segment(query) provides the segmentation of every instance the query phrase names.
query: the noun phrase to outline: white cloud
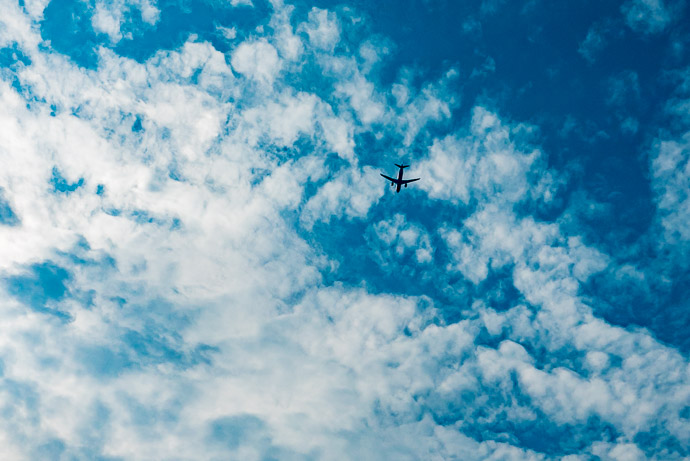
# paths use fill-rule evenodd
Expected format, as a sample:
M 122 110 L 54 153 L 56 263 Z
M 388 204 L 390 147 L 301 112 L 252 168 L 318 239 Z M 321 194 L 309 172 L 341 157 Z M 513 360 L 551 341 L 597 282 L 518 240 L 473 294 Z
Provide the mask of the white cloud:
M 621 6 L 621 10 L 629 27 L 638 32 L 649 34 L 653 34 L 661 32 L 668 26 L 672 19 L 671 12 L 664 2 L 664 0 L 629 0 Z
M 588 30 L 585 38 L 578 48 L 578 52 L 591 64 L 595 62 L 599 53 L 604 49 L 607 43 L 607 36 L 610 32 L 611 26 L 605 22 L 599 22 L 592 25 Z
M 509 202 L 516 202 L 526 197 L 529 190 L 528 173 L 541 154 L 535 149 L 523 151 L 511 140 L 512 132 L 530 128 L 517 125 L 512 129 L 502 124 L 496 115 L 479 106 L 474 108 L 470 131 L 463 138 L 453 134 L 441 140 L 436 140 L 430 149 L 430 154 L 428 159 L 419 164 L 420 176 L 430 179 L 419 183 L 421 187 L 428 191 L 430 197 L 468 204 L 473 197 L 484 202 L 494 197 Z
M 448 207 L 459 204 L 469 215 L 460 228 L 457 221 L 416 223 L 399 213 L 370 227 L 381 248 L 411 256 L 431 272 L 436 231 L 447 243 L 452 271 L 480 283 L 492 269 L 513 266 L 512 281 L 523 299 L 501 312 L 479 298 L 469 315 L 450 325 L 443 320 L 441 301 L 431 298 L 368 292 L 366 288 L 324 283 L 323 274 L 342 261 L 311 245 L 301 236 L 319 221 L 366 218 L 386 190 L 378 171 L 355 157 L 355 136 L 377 122 L 395 120 L 387 134 L 420 131 L 424 124 L 451 117 L 444 81 L 423 86 L 418 94 L 401 80 L 394 89 L 378 88 L 358 58 L 340 55 L 316 61 L 336 92 L 325 96 L 291 88 L 281 77 L 302 52 L 312 57 L 334 42 L 318 29 L 338 19 L 331 13 L 313 13 L 314 38 L 282 47 L 277 37 L 294 37 L 277 2 L 276 36 L 255 37 L 234 47 L 229 61 L 209 44 L 191 40 L 175 51 L 161 51 L 142 64 L 102 49 L 97 70 L 77 69 L 65 57 L 40 50 L 35 20 L 6 7 L 17 25 L 0 28 L 3 39 L 16 37 L 32 62 L 15 74 L 34 98 L 29 102 L 5 81 L 0 82 L 0 184 L 22 226 L 0 226 L 1 313 L 0 352 L 2 363 L 0 437 L 6 457 L 51 459 L 51 449 L 73 458 L 122 457 L 129 459 L 293 458 L 346 459 L 545 459 L 544 455 L 519 447 L 515 436 L 491 432 L 497 421 L 519 426 L 545 414 L 546 424 L 584 422 L 593 414 L 620 432 L 621 440 L 604 444 L 588 441 L 586 452 L 614 458 L 640 454 L 632 439 L 652 423 L 663 424 L 670 434 L 687 445 L 688 423 L 679 415 L 689 397 L 687 359 L 644 332 L 616 328 L 595 317 L 578 292 L 582 283 L 609 263 L 608 258 L 554 224 L 515 213 L 516 202 L 545 200 L 548 189 L 539 178 L 548 176 L 540 150 L 523 141 L 533 128 L 505 121 L 485 108 L 475 107 L 469 127 L 430 142 L 428 158 L 416 164 L 421 190 Z M 69 324 L 11 293 L 13 280 L 30 293 L 32 264 L 51 261 L 68 271 L 63 298 L 44 302 L 73 316 Z M 676 184 L 675 170 L 683 163 L 680 144 L 658 156 L 654 176 Z M 50 183 L 53 167 L 70 183 L 84 184 L 70 194 L 53 192 Z M 476 346 L 479 336 L 494 336 L 497 346 Z M 481 443 L 470 437 L 473 424 L 488 435 Z M 340 166 L 330 171 L 326 161 L 334 150 Z M 518 401 L 517 392 L 533 400 L 529 406 Z M 395 110 L 385 104 L 390 95 L 398 102 Z
M 331 149 L 347 160 L 354 160 L 354 150 L 355 144 L 353 138 L 354 129 L 351 122 L 330 115 L 322 114 L 319 123 L 323 131 L 324 137 Z
M 592 449 L 592 453 L 603 460 L 620 461 L 635 461 L 647 459 L 643 452 L 633 443 L 626 443 L 614 444 L 602 442 L 597 442 Z
M 657 197 L 657 204 L 660 215 L 661 222 L 666 234 L 666 239 L 670 242 L 687 242 L 690 238 L 690 134 L 686 133 L 683 137 L 677 140 L 660 140 L 656 142 L 651 162 L 652 184 Z
M 414 95 L 406 81 L 394 84 L 392 88 L 391 93 L 395 99 L 400 111 L 392 117 L 392 121 L 403 138 L 403 145 L 408 148 L 414 141 L 422 129 L 431 122 L 437 122 L 450 118 L 452 109 L 458 105 L 458 99 L 447 90 L 447 85 L 458 77 L 457 71 L 452 69 L 445 74 L 439 85 L 429 85 L 423 88 L 418 94 Z
M 160 15 L 160 11 L 155 4 L 148 0 L 135 0 L 131 1 L 123 0 L 117 0 L 113 2 L 107 2 L 100 0 L 96 2 L 93 10 L 91 23 L 95 31 L 108 35 L 111 41 L 115 43 L 121 40 L 123 36 L 121 32 L 121 28 L 127 14 L 131 9 L 135 8 L 139 10 L 143 21 L 149 25 L 154 25 L 158 22 Z
M 557 226 L 536 223 L 530 218 L 519 220 L 510 212 L 500 210 L 495 204 L 478 211 L 466 220 L 462 232 L 448 227 L 441 230 L 441 234 L 452 252 L 452 265 L 448 268 L 458 270 L 466 277 L 475 283 L 479 283 L 487 277 L 490 269 L 498 269 L 508 264 L 512 264 L 538 252 L 560 238 Z
M 231 27 L 231 28 L 219 26 L 218 29 L 226 39 L 231 40 L 235 39 L 237 35 L 237 31 L 235 27 Z
M 100 3 L 95 6 L 95 10 L 92 17 L 92 23 L 94 30 L 106 34 L 110 37 L 111 41 L 115 42 L 122 38 L 120 31 L 120 27 L 122 22 L 122 10 L 108 10 L 104 3 Z
M 416 262 L 420 264 L 427 264 L 433 261 L 433 249 L 429 235 L 421 226 L 409 223 L 402 214 L 396 214 L 392 219 L 379 221 L 372 226 L 373 231 L 381 249 L 379 256 L 382 264 L 388 264 L 391 258 L 403 256 L 408 251 L 413 252 Z
M 312 94 L 300 93 L 294 96 L 286 95 L 276 102 L 271 102 L 266 106 L 253 108 L 246 111 L 243 117 L 245 123 L 256 127 L 256 132 L 267 131 L 272 141 L 279 146 L 292 146 L 301 134 L 312 136 L 314 131 L 316 106 L 318 99 Z M 268 129 L 261 130 L 262 125 Z
M 281 1 L 281 5 L 275 10 L 277 10 L 272 17 L 270 23 L 271 27 L 275 30 L 275 45 L 278 49 L 282 58 L 288 61 L 297 61 L 304 51 L 304 47 L 299 36 L 294 33 L 290 20 L 294 8 L 290 6 L 283 6 Z
M 480 9 L 481 14 L 486 15 L 491 15 L 497 13 L 505 3 L 505 0 L 482 0 L 481 4 Z
M 384 103 L 378 99 L 373 83 L 369 82 L 362 75 L 357 75 L 356 77 L 343 83 L 337 85 L 336 89 L 347 101 L 357 115 L 362 124 L 368 125 L 374 123 L 382 121 L 385 111 Z
M 676 88 L 672 96 L 665 106 L 666 113 L 677 118 L 676 122 L 682 130 L 680 134 L 675 137 L 659 133 L 652 143 L 649 155 L 649 166 L 651 181 L 651 185 L 657 209 L 656 221 L 660 226 L 653 230 L 659 234 L 655 239 L 661 248 L 668 245 L 675 246 L 676 250 L 683 250 L 682 255 L 690 238 L 690 182 L 689 178 L 690 170 L 690 134 L 687 116 L 683 106 L 690 104 L 688 84 L 690 80 L 690 73 L 685 69 L 671 74 L 676 84 Z
M 23 49 L 34 49 L 42 40 L 40 36 L 34 32 L 32 20 L 40 20 L 44 9 L 48 2 L 46 1 L 30 1 L 25 4 L 25 9 L 31 13 L 28 15 L 23 13 L 19 4 L 13 4 L 3 5 L 3 16 L 2 27 L 0 29 L 0 44 L 4 47 L 8 47 L 15 43 Z
M 494 184 L 488 187 L 480 180 L 468 181 L 466 188 L 454 188 L 442 196 L 467 204 L 470 214 L 459 229 L 447 224 L 439 230 L 450 254 L 449 271 L 458 271 L 474 285 L 486 280 L 490 273 L 507 266 L 512 267 L 512 282 L 523 298 L 503 312 L 491 309 L 491 302 L 473 302 L 472 311 L 478 313 L 483 327 L 493 336 L 506 335 L 511 342 L 505 341 L 496 349 L 482 349 L 477 352 L 477 371 L 496 388 L 504 389 L 509 386 L 511 373 L 516 372 L 521 390 L 531 397 L 532 405 L 560 424 L 580 425 L 594 415 L 614 425 L 625 437 L 602 452 L 595 444 L 589 449 L 614 456 L 641 453 L 637 447 L 625 444 L 660 418 L 673 429 L 667 434 L 680 440 L 688 438 L 681 431 L 688 425 L 677 418 L 682 406 L 679 399 L 690 391 L 686 381 L 690 369 L 686 360 L 676 351 L 659 344 L 644 332 L 628 332 L 593 317 L 589 301 L 580 298 L 580 286 L 592 275 L 605 269 L 611 262 L 607 256 L 585 245 L 580 238 L 565 236 L 557 223 L 545 223 L 517 216 L 513 208 L 514 201 L 540 199 L 528 174 L 543 175 L 542 164 L 530 160 L 521 168 L 511 169 L 525 175 L 486 175 Z M 500 123 L 496 115 L 476 108 L 472 132 L 501 142 L 474 141 L 468 135 L 463 143 L 446 141 L 442 151 L 437 144 L 430 148 L 430 162 L 441 159 L 452 162 L 472 160 L 467 167 L 444 165 L 436 170 L 456 172 L 463 183 L 463 173 L 477 168 L 476 143 L 484 142 L 482 158 L 490 158 L 495 151 L 513 157 L 507 163 L 519 161 L 525 157 L 520 144 L 510 142 L 511 127 Z M 553 350 L 572 348 L 583 354 L 583 370 L 567 361 L 536 365 L 535 361 L 517 341 Z M 521 407 L 515 402 L 506 413 L 510 421 L 527 421 L 535 419 L 534 410 Z M 670 393 L 662 395 L 651 390 L 659 386 L 675 389 Z M 468 381 L 457 376 L 453 381 L 464 387 Z M 499 193 L 511 187 L 522 193 L 506 194 Z M 662 380 L 650 383 L 642 377 L 654 376 Z M 452 154 L 442 156 L 438 152 L 451 152 L 448 146 L 455 148 Z M 624 357 L 620 366 L 611 357 Z M 529 313 L 522 304 L 525 300 L 531 308 Z M 483 187 L 494 192 L 481 194 Z M 678 171 L 670 163 L 669 171 Z M 431 189 L 430 194 L 442 194 Z
M 276 78 L 281 68 L 281 63 L 275 48 L 265 40 L 260 40 L 252 42 L 243 42 L 233 51 L 231 61 L 233 68 L 240 73 L 260 82 L 266 84 L 272 84 Z
M 376 170 L 368 166 L 358 169 L 351 169 L 341 172 L 334 178 L 324 184 L 319 190 L 305 205 L 300 219 L 305 227 L 311 228 L 316 221 L 328 221 L 333 217 L 363 218 L 368 212 L 372 205 L 376 203 L 384 193 L 381 186 Z
M 639 77 L 637 73 L 633 71 L 624 71 L 608 79 L 607 85 L 608 95 L 606 103 L 611 106 L 622 106 L 631 101 L 636 101 L 640 99 L 640 90 Z
M 303 23 L 300 28 L 306 32 L 312 45 L 317 48 L 325 51 L 332 52 L 340 39 L 340 29 L 338 21 L 334 12 L 313 7 L 308 15 L 308 22 Z

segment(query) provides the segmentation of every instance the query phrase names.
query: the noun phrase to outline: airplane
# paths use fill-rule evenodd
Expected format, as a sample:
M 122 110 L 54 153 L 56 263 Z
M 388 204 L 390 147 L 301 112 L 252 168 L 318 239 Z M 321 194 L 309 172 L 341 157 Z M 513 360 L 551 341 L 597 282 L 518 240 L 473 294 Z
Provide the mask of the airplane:
M 418 181 L 420 178 L 411 179 L 407 180 L 403 180 L 403 169 L 409 167 L 409 165 L 401 165 L 395 164 L 399 169 L 398 178 L 396 179 L 390 177 L 383 174 L 380 175 L 391 181 L 392 187 L 397 185 L 396 189 L 396 193 L 399 193 L 402 185 L 407 188 L 407 184 L 411 182 Z

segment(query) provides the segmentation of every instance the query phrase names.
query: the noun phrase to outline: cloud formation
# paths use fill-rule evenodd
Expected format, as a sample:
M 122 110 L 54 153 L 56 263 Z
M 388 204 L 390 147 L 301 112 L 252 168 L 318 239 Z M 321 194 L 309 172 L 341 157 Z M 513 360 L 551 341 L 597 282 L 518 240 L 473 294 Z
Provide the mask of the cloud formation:
M 682 458 L 688 454 L 690 375 L 687 357 L 643 328 L 622 328 L 599 318 L 585 284 L 618 263 L 558 219 L 543 219 L 568 176 L 551 167 L 536 125 L 512 120 L 486 104 L 461 105 L 453 86 L 461 76 L 452 64 L 435 79 L 423 80 L 408 68 L 386 82 L 380 64 L 389 52 L 387 41 L 374 35 L 355 35 L 351 10 L 298 9 L 275 0 L 268 16 L 252 29 L 219 29 L 220 44 L 190 34 L 182 45 L 137 60 L 118 49 L 125 11 L 141 10 L 144 29 L 165 20 L 152 2 L 97 4 L 91 7 L 93 30 L 105 35 L 94 50 L 94 66 L 52 47 L 41 36 L 42 3 L 2 6 L 0 42 L 23 56 L 0 79 L 0 224 L 2 413 L 0 434 L 8 459 L 221 459 L 590 459 Z M 661 224 L 676 238 L 686 240 L 687 141 L 657 142 L 651 168 Z M 420 208 L 416 216 L 391 198 L 377 172 L 404 150 L 415 150 L 414 169 L 423 179 L 397 196 Z M 368 263 L 352 267 L 354 281 L 341 276 L 355 253 Z M 388 291 L 378 281 L 397 274 L 409 278 Z M 494 14 L 502 2 L 484 2 L 482 12 Z M 430 286 L 420 294 L 407 287 Z
M 664 2 L 664 0 L 629 0 L 621 6 L 621 11 L 623 12 L 627 25 L 635 31 L 647 34 L 654 34 L 663 31 L 672 20 L 671 13 L 669 9 Z

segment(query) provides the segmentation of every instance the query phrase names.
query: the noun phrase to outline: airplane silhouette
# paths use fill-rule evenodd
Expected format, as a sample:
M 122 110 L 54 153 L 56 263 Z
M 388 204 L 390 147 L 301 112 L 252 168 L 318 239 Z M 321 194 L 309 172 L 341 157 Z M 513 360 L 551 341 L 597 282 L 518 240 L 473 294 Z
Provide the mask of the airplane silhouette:
M 407 180 L 403 180 L 403 169 L 409 167 L 409 165 L 401 165 L 395 164 L 395 166 L 399 167 L 399 171 L 397 179 L 392 178 L 383 174 L 380 175 L 391 181 L 392 187 L 397 185 L 396 189 L 396 193 L 399 193 L 402 185 L 404 185 L 406 188 L 408 183 L 420 180 L 420 178 L 411 179 Z

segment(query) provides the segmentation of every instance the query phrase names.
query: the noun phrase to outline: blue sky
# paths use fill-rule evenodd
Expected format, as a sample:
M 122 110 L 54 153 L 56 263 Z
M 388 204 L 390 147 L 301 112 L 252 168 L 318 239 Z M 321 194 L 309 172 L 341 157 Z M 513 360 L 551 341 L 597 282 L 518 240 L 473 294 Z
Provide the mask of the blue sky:
M 690 457 L 690 99 L 690 7 L 682 0 L 567 1 L 287 1 L 25 0 L 0 6 L 0 339 L 0 452 L 2 459 L 491 460 L 672 460 Z M 393 174 L 397 162 L 411 163 L 409 174 L 422 180 L 396 194 L 378 173 Z

